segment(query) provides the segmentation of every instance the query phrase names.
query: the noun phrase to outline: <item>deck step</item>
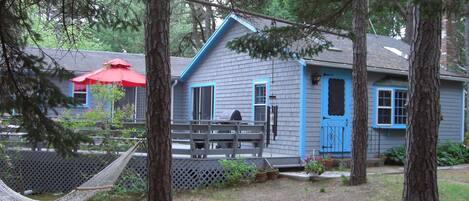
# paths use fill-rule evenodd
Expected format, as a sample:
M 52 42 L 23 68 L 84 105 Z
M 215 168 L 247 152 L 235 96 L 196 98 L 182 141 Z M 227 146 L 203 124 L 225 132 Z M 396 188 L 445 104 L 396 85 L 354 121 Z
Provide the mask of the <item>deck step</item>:
M 272 166 L 279 169 L 292 168 L 301 168 L 305 165 L 302 164 L 302 159 L 301 161 L 300 157 L 272 157 L 270 158 L 266 158 Z

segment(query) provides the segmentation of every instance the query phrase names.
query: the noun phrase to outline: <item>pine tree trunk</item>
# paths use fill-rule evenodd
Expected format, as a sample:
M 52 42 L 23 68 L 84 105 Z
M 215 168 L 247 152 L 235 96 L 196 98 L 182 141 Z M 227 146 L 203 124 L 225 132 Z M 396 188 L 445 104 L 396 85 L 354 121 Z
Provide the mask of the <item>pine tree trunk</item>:
M 465 48 L 466 70 L 466 75 L 468 75 L 469 77 L 469 1 L 466 1 L 464 4 L 464 44 Z M 469 104 L 469 93 L 466 93 L 466 106 L 465 131 L 469 128 L 469 118 L 467 118 L 468 116 L 468 110 L 467 108 L 469 107 L 468 102 Z M 469 85 L 466 85 L 466 92 L 469 92 Z
M 171 160 L 170 121 L 170 81 L 169 32 L 170 8 L 170 0 L 147 0 L 145 30 L 145 45 L 146 77 L 147 81 L 146 88 L 147 100 L 146 123 L 146 128 L 148 147 L 148 201 L 168 201 L 172 200 L 171 189 Z
M 413 14 L 413 6 L 410 0 L 407 4 L 406 9 L 405 21 L 406 21 L 405 31 L 405 35 L 403 40 L 408 44 L 411 44 L 412 42 L 413 33 L 414 29 Z
M 442 1 L 433 1 L 433 4 L 421 3 L 414 8 L 414 33 L 410 59 L 408 98 L 408 112 L 406 138 L 406 158 L 404 170 L 404 181 L 403 200 L 408 201 L 434 201 L 439 199 L 437 184 L 437 172 L 436 147 L 438 136 L 439 123 L 441 118 L 439 98 L 440 100 L 439 59 L 440 61 Z
M 367 77 L 367 47 L 366 43 L 367 21 L 367 0 L 353 0 L 353 29 L 354 33 L 353 50 L 353 65 L 352 74 L 354 107 L 352 133 L 352 163 L 350 181 L 350 185 L 358 185 L 366 183 L 366 164 L 367 154 L 368 108 Z

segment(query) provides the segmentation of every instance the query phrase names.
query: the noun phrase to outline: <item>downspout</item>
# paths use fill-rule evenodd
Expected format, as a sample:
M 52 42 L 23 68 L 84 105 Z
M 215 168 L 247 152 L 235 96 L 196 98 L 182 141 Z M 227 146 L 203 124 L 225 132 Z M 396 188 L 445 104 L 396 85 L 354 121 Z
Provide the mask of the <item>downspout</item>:
M 300 122 L 299 129 L 299 155 L 301 159 L 305 159 L 306 155 L 305 150 L 306 130 L 305 132 L 306 126 L 306 69 L 307 65 L 303 59 L 299 59 L 300 67 L 300 99 L 299 124 Z
M 176 86 L 178 82 L 177 78 L 171 86 L 171 121 L 173 121 L 174 113 L 174 94 L 175 86 Z

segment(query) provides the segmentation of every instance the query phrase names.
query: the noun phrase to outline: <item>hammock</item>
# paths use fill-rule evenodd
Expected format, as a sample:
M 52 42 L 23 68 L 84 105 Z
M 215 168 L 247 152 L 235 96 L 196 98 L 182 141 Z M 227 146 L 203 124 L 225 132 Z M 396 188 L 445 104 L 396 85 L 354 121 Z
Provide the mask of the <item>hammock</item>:
M 88 199 L 92 197 L 98 193 L 110 190 L 130 160 L 133 154 L 136 150 L 141 141 L 139 141 L 132 147 L 115 160 L 104 169 L 95 175 L 90 179 L 63 197 L 56 200 L 59 201 L 83 201 Z M 11 189 L 0 179 L 0 201 L 6 200 L 17 201 L 35 201 L 24 196 L 16 192 Z

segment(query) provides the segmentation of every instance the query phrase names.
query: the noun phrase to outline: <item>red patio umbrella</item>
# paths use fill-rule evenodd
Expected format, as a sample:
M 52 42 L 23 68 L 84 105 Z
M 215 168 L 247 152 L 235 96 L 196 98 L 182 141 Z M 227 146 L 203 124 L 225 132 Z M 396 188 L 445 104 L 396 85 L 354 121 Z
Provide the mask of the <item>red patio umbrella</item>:
M 146 83 L 145 76 L 130 69 L 129 69 L 131 65 L 125 61 L 121 59 L 113 59 L 104 63 L 104 67 L 95 71 L 81 75 L 72 79 L 72 82 L 76 84 L 92 85 L 95 84 L 116 84 L 120 86 L 127 87 L 144 87 Z

